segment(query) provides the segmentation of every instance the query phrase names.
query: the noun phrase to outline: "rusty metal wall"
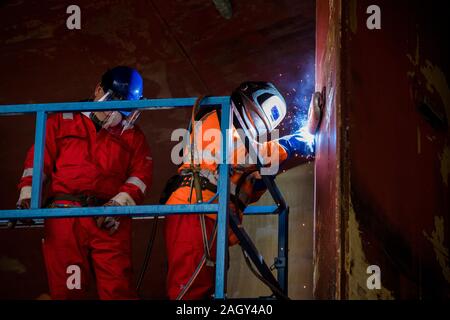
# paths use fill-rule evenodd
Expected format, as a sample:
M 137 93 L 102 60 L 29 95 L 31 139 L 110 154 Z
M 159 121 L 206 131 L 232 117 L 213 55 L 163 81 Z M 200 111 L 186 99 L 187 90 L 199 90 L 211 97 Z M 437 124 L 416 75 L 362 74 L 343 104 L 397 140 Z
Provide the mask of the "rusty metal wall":
M 429 298 L 446 299 L 450 298 L 449 223 L 450 217 L 448 177 L 450 171 L 449 144 L 450 93 L 449 88 L 450 63 L 449 36 L 450 26 L 443 1 L 377 1 L 354 0 L 345 2 L 323 1 L 318 3 L 318 36 L 321 22 L 329 21 L 328 34 L 335 28 L 341 31 L 342 38 L 338 42 L 340 68 L 328 68 L 325 62 L 318 59 L 319 69 L 338 74 L 340 85 L 337 89 L 341 95 L 334 105 L 338 117 L 338 149 L 333 155 L 317 160 L 316 171 L 323 163 L 334 162 L 334 156 L 339 157 L 337 175 L 340 179 L 337 190 L 322 189 L 318 181 L 316 204 L 320 208 L 337 202 L 318 203 L 324 192 L 336 191 L 339 210 L 331 210 L 330 218 L 335 218 L 336 223 L 323 230 L 321 212 L 317 212 L 319 232 L 327 231 L 340 234 L 335 243 L 325 241 L 320 234 L 316 246 L 319 255 L 317 297 L 360 299 L 392 299 Z M 366 26 L 367 6 L 377 4 L 381 10 L 381 30 L 369 30 Z M 367 269 L 368 265 L 378 265 L 381 271 L 381 289 L 370 290 L 366 283 L 368 276 Z M 324 45 L 317 44 L 319 58 L 334 45 L 318 38 Z M 341 9 L 341 16 L 337 20 L 327 13 L 327 6 Z M 336 254 L 321 262 L 324 247 Z M 330 265 L 332 277 L 324 281 L 322 272 Z M 334 167 L 326 172 L 334 177 Z M 327 133 L 322 126 L 321 137 Z

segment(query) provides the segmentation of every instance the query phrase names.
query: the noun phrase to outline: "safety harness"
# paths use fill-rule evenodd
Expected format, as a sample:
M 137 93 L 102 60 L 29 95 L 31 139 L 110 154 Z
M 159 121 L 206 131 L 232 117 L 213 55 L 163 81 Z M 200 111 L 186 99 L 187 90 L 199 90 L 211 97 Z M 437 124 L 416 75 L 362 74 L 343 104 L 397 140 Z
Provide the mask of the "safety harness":
M 48 199 L 47 202 L 48 205 L 51 205 L 57 201 L 68 201 L 75 202 L 79 203 L 82 207 L 92 207 L 101 206 L 107 202 L 109 200 L 100 199 L 96 197 L 91 195 L 81 194 L 74 195 L 68 194 L 56 194 Z
M 196 198 L 196 203 L 203 203 L 202 184 L 200 173 L 201 169 L 200 165 L 195 163 L 195 153 L 196 149 L 195 144 L 195 118 L 201 103 L 205 96 L 200 96 L 196 101 L 194 105 L 192 110 L 190 128 L 191 128 L 190 143 L 190 167 L 188 170 L 188 177 L 190 176 L 189 182 L 190 186 L 190 194 L 188 200 L 189 203 L 191 203 L 193 190 L 195 190 Z M 206 257 L 206 266 L 214 266 L 214 262 L 211 258 L 211 252 L 206 229 L 205 217 L 202 213 L 199 216 L 202 234 L 202 238 L 203 242 L 204 250 Z M 207 185 L 206 183 L 203 183 L 203 187 Z
M 239 197 L 240 189 L 247 176 L 253 172 L 249 172 L 241 176 L 237 185 L 235 194 L 230 194 L 230 199 L 235 206 L 242 212 L 246 207 L 244 203 Z M 200 174 L 199 178 L 202 191 L 207 190 L 216 193 L 217 191 L 217 185 L 210 182 L 208 178 L 204 177 Z M 189 186 L 190 188 L 193 184 L 192 179 L 192 175 L 188 174 L 183 174 L 179 176 L 181 180 L 177 184 L 178 187 L 184 187 Z
M 192 110 L 191 120 L 189 125 L 190 135 L 190 164 L 188 168 L 184 168 L 178 175 L 172 177 L 164 189 L 162 198 L 165 203 L 173 192 L 179 188 L 186 187 L 190 187 L 188 202 L 192 204 L 192 196 L 195 190 L 196 199 L 196 203 L 203 203 L 203 191 L 208 190 L 215 194 L 217 193 L 217 181 L 214 174 L 210 170 L 202 169 L 200 165 L 195 163 L 195 155 L 196 149 L 195 140 L 196 136 L 195 127 L 195 122 L 201 119 L 206 114 L 213 110 L 201 111 L 199 110 L 201 102 L 206 96 L 202 96 L 197 99 Z M 212 234 L 208 237 L 206 228 L 205 217 L 204 213 L 199 215 L 204 250 L 204 254 L 192 276 L 178 295 L 177 300 L 182 299 L 193 283 L 204 266 L 214 266 L 215 264 L 211 257 L 211 246 L 213 245 L 217 232 L 217 219 Z M 251 171 L 243 174 L 240 178 L 236 185 L 234 194 L 230 193 L 230 200 L 240 212 L 244 211 L 246 204 L 240 198 L 240 190 L 247 177 L 255 171 Z M 220 109 L 214 109 L 217 112 L 220 124 Z

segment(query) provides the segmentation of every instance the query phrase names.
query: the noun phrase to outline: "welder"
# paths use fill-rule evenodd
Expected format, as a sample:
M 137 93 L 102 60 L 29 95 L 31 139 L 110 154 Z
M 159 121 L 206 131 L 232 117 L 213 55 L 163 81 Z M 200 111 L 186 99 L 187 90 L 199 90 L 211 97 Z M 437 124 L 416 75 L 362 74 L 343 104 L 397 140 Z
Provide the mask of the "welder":
M 48 184 L 47 199 L 47 206 L 51 208 L 114 206 L 128 206 L 142 203 L 146 192 L 150 187 L 152 175 L 152 161 L 151 152 L 143 132 L 134 124 L 139 114 L 139 110 L 125 111 L 70 112 L 51 114 L 47 119 L 44 164 L 44 182 Z M 99 299 L 136 299 L 137 295 L 132 282 L 131 247 L 131 217 L 100 217 L 96 216 L 45 219 L 45 239 L 43 239 L 43 251 L 47 271 L 50 294 L 53 299 L 85 299 L 89 290 L 89 285 L 95 280 Z M 122 100 L 140 100 L 143 94 L 143 79 L 136 69 L 124 66 L 118 66 L 106 71 L 94 91 L 94 101 Z M 22 178 L 19 185 L 20 193 L 17 207 L 24 210 L 30 207 L 34 147 L 27 152 Z
M 315 123 L 309 125 L 310 130 L 299 130 L 290 135 L 275 139 L 268 139 L 262 143 L 258 138 L 269 135 L 274 136 L 277 127 L 286 115 L 287 109 L 284 98 L 273 84 L 265 82 L 245 82 L 232 92 L 231 99 L 233 144 L 227 161 L 231 164 L 230 183 L 230 214 L 236 214 L 242 221 L 242 213 L 247 206 L 260 198 L 266 189 L 261 177 L 262 169 L 269 167 L 278 169 L 269 175 L 276 175 L 280 169 L 279 165 L 296 154 L 305 160 L 312 160 L 314 156 L 314 149 L 307 136 L 317 129 L 320 110 L 310 110 L 310 117 Z M 165 234 L 168 263 L 167 292 L 170 299 L 209 299 L 214 291 L 215 268 L 216 214 L 193 215 L 173 215 L 166 217 Z M 184 160 L 179 169 L 177 178 L 173 178 L 167 189 L 173 191 L 168 197 L 167 204 L 187 204 L 207 202 L 213 199 L 217 191 L 218 175 L 218 165 L 221 160 L 216 151 L 221 149 L 221 139 L 211 139 L 201 133 L 220 130 L 220 109 L 213 110 L 205 114 L 199 111 L 199 99 L 194 107 L 191 119 L 189 144 L 184 150 Z M 258 161 L 249 161 L 249 157 L 241 157 L 249 153 L 248 145 L 256 146 Z M 229 246 L 238 243 L 235 235 L 229 230 Z

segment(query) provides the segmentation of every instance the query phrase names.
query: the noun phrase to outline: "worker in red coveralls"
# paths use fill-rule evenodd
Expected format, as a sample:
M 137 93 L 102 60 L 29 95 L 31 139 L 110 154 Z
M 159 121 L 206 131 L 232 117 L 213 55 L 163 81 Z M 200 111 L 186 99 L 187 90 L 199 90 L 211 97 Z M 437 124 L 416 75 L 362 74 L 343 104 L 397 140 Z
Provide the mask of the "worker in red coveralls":
M 310 107 L 307 127 L 303 127 L 292 134 L 273 140 L 274 130 L 286 116 L 287 108 L 284 98 L 273 84 L 265 82 L 245 82 L 232 92 L 231 98 L 233 143 L 228 156 L 227 163 L 231 164 L 230 179 L 230 204 L 231 214 L 237 214 L 242 221 L 242 214 L 246 207 L 260 198 L 266 189 L 260 174 L 276 175 L 279 171 L 280 164 L 297 155 L 306 161 L 314 159 L 314 134 L 320 122 L 320 110 Z M 215 267 L 216 214 L 195 215 L 179 214 L 166 217 L 165 234 L 168 263 L 167 288 L 169 299 L 178 299 L 193 300 L 210 298 L 214 291 Z M 190 129 L 190 142 L 183 152 L 184 157 L 178 171 L 180 176 L 172 178 L 168 187 L 166 204 L 171 205 L 190 204 L 210 201 L 217 193 L 218 173 L 220 157 L 218 152 L 221 148 L 220 117 L 220 110 L 211 111 L 203 115 L 194 109 Z M 257 147 L 259 158 L 264 166 L 261 170 L 254 163 L 240 160 L 248 160 L 248 151 L 243 140 Z M 263 136 L 271 132 L 272 140 L 257 144 L 257 137 Z M 229 246 L 239 243 L 235 234 L 229 231 Z M 199 180 L 198 187 L 199 191 L 195 190 L 195 178 Z
M 140 112 L 134 111 L 73 112 L 57 113 L 49 116 L 46 127 L 45 161 L 44 166 L 44 181 L 49 183 L 48 194 L 48 207 L 125 206 L 140 204 L 150 186 L 152 175 L 152 159 L 150 150 L 143 132 L 133 124 Z M 137 299 L 137 294 L 132 281 L 131 248 L 131 217 L 108 217 L 54 218 L 45 220 L 45 238 L 42 243 L 51 297 L 55 299 L 84 299 L 91 280 L 95 279 L 99 299 Z M 141 75 L 133 68 L 119 66 L 107 71 L 95 89 L 94 101 L 116 100 L 138 100 L 142 98 L 143 82 Z M 25 161 L 23 174 L 19 186 L 21 193 L 16 207 L 23 209 L 30 207 L 34 147 L 30 148 Z

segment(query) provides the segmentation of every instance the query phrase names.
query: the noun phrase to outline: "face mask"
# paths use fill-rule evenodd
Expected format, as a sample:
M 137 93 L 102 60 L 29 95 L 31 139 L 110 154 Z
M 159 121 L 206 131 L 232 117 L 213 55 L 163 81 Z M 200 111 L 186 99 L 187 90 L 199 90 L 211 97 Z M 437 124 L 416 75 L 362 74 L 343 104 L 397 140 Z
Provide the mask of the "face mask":
M 132 111 L 112 111 L 96 112 L 98 118 L 102 119 L 101 123 L 102 128 L 107 129 L 115 129 L 111 132 L 122 134 L 125 130 L 133 128 L 136 121 L 140 115 L 140 110 L 134 110 Z M 112 92 L 110 90 L 98 100 L 99 102 L 104 101 L 117 100 L 121 100 L 114 97 Z M 115 128 L 119 125 L 123 126 L 120 128 Z
M 105 129 L 113 128 L 121 123 L 123 118 L 121 113 L 118 111 L 107 111 L 103 113 L 107 114 L 106 115 L 106 119 L 103 122 L 103 123 L 102 127 Z

